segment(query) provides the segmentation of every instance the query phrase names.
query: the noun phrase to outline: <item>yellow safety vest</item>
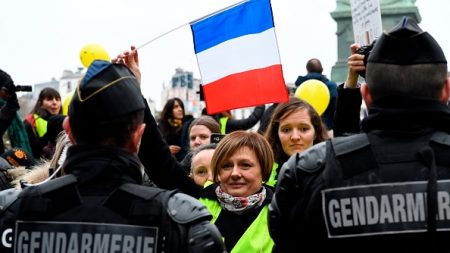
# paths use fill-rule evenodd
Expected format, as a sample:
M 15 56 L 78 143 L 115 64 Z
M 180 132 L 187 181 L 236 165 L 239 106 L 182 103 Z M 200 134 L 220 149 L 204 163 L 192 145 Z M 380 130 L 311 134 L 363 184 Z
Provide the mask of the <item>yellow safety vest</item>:
M 278 177 L 277 172 L 278 166 L 279 166 L 277 162 L 274 162 L 272 169 L 272 171 L 269 179 L 265 184 L 269 186 L 275 187 L 275 186 L 277 182 L 277 175 Z
M 226 134 L 226 127 L 228 119 L 228 117 L 223 117 L 218 121 L 220 121 L 221 133 L 222 134 Z
M 35 125 L 36 131 L 38 135 L 38 137 L 40 137 L 44 136 L 47 131 L 47 120 L 46 120 L 42 118 L 38 115 L 37 114 L 33 114 L 33 117 L 35 121 Z
M 257 217 L 247 229 L 236 244 L 231 251 L 231 253 L 256 253 L 263 252 L 268 253 L 272 252 L 272 250 L 274 243 L 269 233 L 268 228 L 268 205 L 265 205 Z M 222 209 L 218 201 L 205 198 L 200 198 L 200 202 L 202 202 L 209 210 L 213 217 L 212 221 L 210 222 L 214 224 L 219 216 Z

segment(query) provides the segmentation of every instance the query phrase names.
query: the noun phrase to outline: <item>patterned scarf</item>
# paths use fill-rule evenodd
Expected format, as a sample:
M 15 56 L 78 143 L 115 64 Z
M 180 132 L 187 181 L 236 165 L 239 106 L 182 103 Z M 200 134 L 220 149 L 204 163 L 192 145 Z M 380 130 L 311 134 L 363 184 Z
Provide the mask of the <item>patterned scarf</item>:
M 169 119 L 168 121 L 171 126 L 177 129 L 181 128 L 181 127 L 183 123 L 184 122 L 180 119 Z
M 220 202 L 222 208 L 229 211 L 239 214 L 241 214 L 258 207 L 261 206 L 266 197 L 266 190 L 263 186 L 261 191 L 247 197 L 235 197 L 228 194 L 223 191 L 219 185 L 215 191 L 219 202 Z

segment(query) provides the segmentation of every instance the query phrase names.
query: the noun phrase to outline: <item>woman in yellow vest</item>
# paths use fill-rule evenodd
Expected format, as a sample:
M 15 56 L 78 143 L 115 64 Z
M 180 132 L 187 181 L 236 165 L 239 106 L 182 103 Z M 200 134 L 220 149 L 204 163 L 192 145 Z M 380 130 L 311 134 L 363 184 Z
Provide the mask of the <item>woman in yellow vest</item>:
M 319 115 L 312 106 L 305 101 L 292 96 L 288 102 L 278 104 L 272 115 L 267 129 L 264 135 L 270 144 L 274 153 L 275 161 L 270 179 L 265 183 L 270 186 L 275 186 L 277 177 L 282 165 L 287 161 L 292 154 L 297 153 L 301 153 L 313 145 L 331 138 L 328 134 L 327 129 Z
M 58 91 L 53 88 L 48 87 L 43 89 L 40 93 L 37 101 L 32 111 L 27 116 L 24 121 L 25 128 L 26 128 L 33 155 L 35 158 L 40 159 L 43 154 L 43 148 L 47 145 L 49 140 L 46 134 L 47 132 L 47 123 L 50 117 L 56 115 L 62 114 L 61 97 Z
M 234 253 L 243 252 L 272 252 L 273 242 L 268 231 L 267 219 L 268 207 L 273 194 L 271 189 L 263 184 L 270 177 L 273 161 L 273 153 L 269 144 L 261 134 L 239 130 L 227 135 L 220 141 L 212 158 L 211 165 L 213 177 L 213 183 L 205 187 L 200 196 L 200 201 L 206 206 L 213 216 L 212 222 L 216 225 L 221 233 L 228 251 Z
M 273 195 L 272 190 L 263 183 L 269 179 L 274 161 L 273 153 L 269 144 L 263 136 L 257 133 L 242 131 L 236 131 L 227 135 L 220 141 L 212 158 L 211 164 L 213 183 L 203 187 L 196 184 L 186 173 L 170 152 L 169 147 L 158 131 L 156 122 L 148 107 L 144 119 L 146 125 L 139 152 L 139 157 L 149 176 L 160 188 L 171 189 L 176 188 L 194 197 L 198 197 L 206 206 L 213 216 L 212 222 L 218 227 L 228 251 L 234 253 L 249 253 L 272 252 L 273 242 L 268 231 L 268 207 Z M 140 77 L 139 70 L 136 64 L 128 64 L 136 75 Z M 133 61 L 137 55 L 137 51 L 133 51 L 128 60 Z

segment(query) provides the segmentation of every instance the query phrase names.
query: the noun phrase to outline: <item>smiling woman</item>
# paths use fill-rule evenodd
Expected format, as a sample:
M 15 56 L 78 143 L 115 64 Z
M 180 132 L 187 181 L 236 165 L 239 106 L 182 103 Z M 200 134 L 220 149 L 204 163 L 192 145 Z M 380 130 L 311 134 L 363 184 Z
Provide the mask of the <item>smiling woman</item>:
M 273 194 L 271 189 L 263 184 L 270 177 L 273 161 L 273 153 L 269 144 L 261 134 L 239 130 L 226 135 L 218 144 L 211 161 L 211 166 L 214 183 L 208 186 L 203 190 L 200 200 L 206 206 L 213 216 L 212 222 L 217 226 L 222 235 L 226 247 L 229 252 L 272 252 L 273 242 L 268 232 L 267 220 L 268 206 Z

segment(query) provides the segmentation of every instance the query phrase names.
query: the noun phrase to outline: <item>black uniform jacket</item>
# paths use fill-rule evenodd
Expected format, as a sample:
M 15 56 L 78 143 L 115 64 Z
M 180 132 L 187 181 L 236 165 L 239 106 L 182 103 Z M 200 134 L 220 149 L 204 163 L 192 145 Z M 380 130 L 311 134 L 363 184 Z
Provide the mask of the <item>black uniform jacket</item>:
M 278 179 L 278 183 L 270 209 L 269 227 L 277 248 L 284 252 L 296 252 L 300 249 L 313 249 L 317 251 L 354 252 L 426 252 L 438 249 L 442 252 L 450 252 L 449 235 L 450 221 L 450 109 L 444 104 L 434 100 L 419 98 L 397 96 L 378 99 L 371 106 L 368 117 L 361 123 L 364 133 L 352 136 L 337 138 L 317 145 L 301 154 L 293 156 L 285 163 Z

